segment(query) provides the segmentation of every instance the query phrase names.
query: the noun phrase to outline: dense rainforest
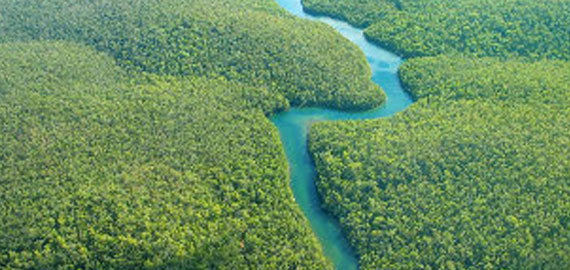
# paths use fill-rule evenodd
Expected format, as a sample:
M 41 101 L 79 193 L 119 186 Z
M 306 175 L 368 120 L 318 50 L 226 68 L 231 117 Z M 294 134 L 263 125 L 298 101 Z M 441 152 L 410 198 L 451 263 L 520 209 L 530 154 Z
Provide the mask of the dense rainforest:
M 65 0 L 44 1 L 38 0 L 0 0 L 0 42 L 38 40 L 67 40 L 89 45 L 114 57 L 121 66 L 140 71 L 173 75 L 223 76 L 229 79 L 244 82 L 251 85 L 267 87 L 273 92 L 284 96 L 295 106 L 323 106 L 340 109 L 369 109 L 382 104 L 383 95 L 378 86 L 369 80 L 371 74 L 362 52 L 325 24 L 310 23 L 290 15 L 271 0 L 249 0 L 245 1 L 219 0 L 212 1 L 204 0 L 107 0 L 87 1 Z
M 222 79 L 185 78 L 127 73 L 115 65 L 113 59 L 87 47 L 58 42 L 0 44 L 0 120 L 2 127 L 0 138 L 0 173 L 2 177 L 0 223 L 0 264 L 2 269 L 197 269 L 299 268 L 309 269 L 330 267 L 289 191 L 287 167 L 277 131 L 263 113 L 287 107 L 285 98 L 277 98 L 265 89 L 242 85 Z
M 370 81 L 371 72 L 362 51 L 324 24 L 308 22 L 289 15 L 272 0 L 0 0 L 0 249 L 0 269 L 333 269 L 292 196 L 286 159 L 277 130 L 266 116 L 293 106 L 314 106 L 348 110 L 366 110 L 380 105 L 386 99 L 379 87 Z M 303 0 L 307 11 L 339 17 L 362 27 L 367 38 L 407 58 L 399 73 L 403 85 L 418 103 L 390 119 L 319 123 L 310 128 L 309 145 L 318 173 L 317 187 L 326 209 L 337 217 L 359 257 L 360 269 L 570 269 L 570 15 L 570 1 L 488 0 Z
M 513 61 L 502 63 L 492 59 L 476 60 L 444 56 L 433 58 L 408 60 L 401 69 L 403 82 L 419 100 L 405 112 L 390 119 L 383 120 L 318 123 L 310 131 L 310 145 L 319 175 L 318 187 L 327 208 L 341 220 L 353 245 L 359 250 L 361 269 L 567 269 L 570 265 L 570 140 L 568 136 L 570 128 L 570 64 L 556 61 L 544 61 L 530 64 Z
M 426 57 L 410 59 L 402 65 L 399 71 L 402 82 L 407 90 L 415 99 L 430 98 L 435 98 L 451 100 L 465 99 L 474 100 L 495 100 L 506 104 L 521 103 L 541 103 L 563 107 L 570 106 L 570 61 L 544 60 L 532 62 L 517 60 L 500 60 L 496 58 L 475 58 L 441 55 L 436 57 Z
M 331 269 L 332 265 L 325 257 L 305 218 L 294 201 L 289 185 L 288 167 L 277 130 L 265 116 L 291 106 L 320 106 L 355 110 L 371 108 L 384 102 L 384 94 L 370 79 L 370 70 L 361 51 L 325 24 L 306 22 L 287 14 L 272 1 L 261 0 L 233 1 L 172 0 L 160 1 L 114 0 L 78 1 L 0 0 L 0 175 L 0 269 Z
M 366 37 L 388 49 L 405 57 L 432 56 L 457 52 L 478 56 L 488 56 L 505 58 L 522 57 L 533 59 L 549 58 L 570 60 L 570 0 L 550 0 L 544 1 L 522 0 L 361 0 L 303 0 L 306 10 L 317 13 L 323 13 L 344 19 L 354 24 L 364 27 Z
M 317 124 L 312 130 L 310 146 L 315 158 L 320 178 L 318 185 L 327 208 L 340 219 L 352 243 L 358 250 L 361 269 L 566 269 L 570 266 L 570 141 L 567 136 L 570 125 L 570 112 L 568 108 L 559 109 L 544 105 L 499 105 L 485 101 L 463 100 L 450 103 L 429 102 L 423 100 L 405 112 L 390 120 Z
M 309 137 L 309 146 L 318 171 L 317 187 L 325 208 L 338 218 L 350 241 L 357 251 L 362 269 L 570 269 L 570 261 L 570 83 L 570 0 L 540 1 L 462 1 L 304 0 L 305 8 L 311 12 L 333 16 L 364 27 L 367 38 L 408 58 L 399 71 L 402 84 L 417 102 L 405 111 L 389 119 L 319 123 L 313 125 Z

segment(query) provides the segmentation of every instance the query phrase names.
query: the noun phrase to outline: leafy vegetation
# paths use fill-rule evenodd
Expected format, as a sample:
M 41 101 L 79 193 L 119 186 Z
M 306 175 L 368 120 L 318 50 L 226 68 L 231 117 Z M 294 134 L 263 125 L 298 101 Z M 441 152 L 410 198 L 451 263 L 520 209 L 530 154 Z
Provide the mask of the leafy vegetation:
M 331 269 L 289 189 L 286 161 L 276 130 L 264 116 L 294 106 L 319 106 L 350 110 L 370 109 L 383 103 L 384 95 L 369 79 L 371 75 L 363 53 L 324 24 L 311 23 L 292 17 L 267 0 L 79 0 L 0 0 L 0 233 L 0 269 Z M 539 1 L 423 0 L 304 0 L 309 10 L 342 18 L 366 28 L 367 37 L 406 57 L 427 56 L 404 63 L 400 75 L 405 86 L 419 102 L 406 112 L 384 121 L 317 123 L 310 133 L 310 145 L 319 175 L 318 187 L 326 208 L 338 217 L 358 252 L 362 269 L 570 269 L 570 105 L 570 31 L 570 2 L 566 0 Z
M 112 0 L 80 1 L 0 0 L 0 219 L 0 269 L 331 269 L 330 265 L 294 200 L 289 187 L 287 165 L 277 131 L 265 116 L 291 106 L 319 106 L 352 110 L 367 109 L 380 105 L 385 98 L 379 87 L 372 83 L 370 70 L 362 52 L 327 25 L 303 21 L 287 14 L 274 1 L 258 0 L 235 1 L 225 0 Z
M 265 89 L 242 85 L 222 78 L 211 79 L 130 73 L 115 65 L 114 59 L 87 47 L 59 42 L 31 42 L 0 45 L 0 226 L 0 269 L 324 269 L 331 269 L 294 200 L 288 185 L 287 165 L 277 131 L 264 114 L 288 107 L 287 100 Z
M 366 27 L 372 24 L 376 21 L 392 12 L 397 12 L 394 2 L 387 0 L 363 0 L 355 1 L 333 0 L 303 0 L 303 6 L 306 11 L 312 13 L 325 15 L 347 21 L 350 23 L 359 27 Z
M 505 58 L 520 57 L 535 59 L 570 59 L 570 0 L 533 1 L 529 0 L 459 0 L 364 0 L 360 1 L 340 0 L 303 0 L 305 7 L 310 11 L 328 14 L 345 19 L 354 24 L 368 27 L 364 32 L 368 38 L 397 53 L 406 57 L 433 56 L 440 54 L 457 52 L 477 56 L 489 56 Z
M 88 1 L 66 0 L 49 1 L 33 0 L 0 0 L 0 41 L 57 40 L 68 40 L 86 44 L 111 55 L 125 68 L 160 74 L 180 75 L 219 76 L 257 86 L 267 87 L 273 92 L 284 96 L 295 106 L 321 106 L 351 110 L 372 108 L 382 104 L 384 97 L 378 86 L 370 81 L 371 74 L 363 54 L 351 43 L 324 24 L 309 22 L 290 16 L 272 1 L 260 0 L 235 1 L 225 0 L 151 0 L 106 0 Z
M 570 129 L 570 67 L 567 61 L 503 61 L 491 58 L 475 59 L 461 57 L 439 56 L 407 60 L 400 70 L 402 81 L 418 101 L 405 112 L 392 118 L 368 121 L 332 122 L 315 124 L 310 133 L 310 147 L 319 175 L 317 184 L 326 208 L 339 218 L 351 241 L 358 251 L 362 269 L 565 269 L 570 267 L 570 144 L 567 134 Z
M 310 146 L 319 174 L 318 187 L 325 207 L 338 217 L 358 252 L 362 269 L 570 269 L 570 203 L 570 156 L 568 135 L 570 119 L 570 1 L 484 0 L 437 1 L 379 0 L 346 1 L 342 0 L 304 0 L 304 4 L 309 11 L 331 15 L 364 27 L 367 38 L 398 54 L 412 58 L 402 65 L 399 74 L 404 86 L 418 102 L 405 112 L 387 120 L 318 123 L 310 131 Z
M 489 99 L 503 101 L 511 103 L 530 103 L 537 102 L 555 105 L 568 106 L 570 102 L 570 62 L 565 61 L 545 60 L 534 62 L 530 62 L 522 60 L 500 60 L 496 58 L 472 58 L 442 55 L 435 57 L 426 57 L 410 59 L 403 64 L 399 71 L 401 79 L 407 91 L 416 99 L 431 97 L 437 97 L 454 100 L 459 99 L 487 100 Z
M 542 105 L 519 104 L 510 106 L 481 101 L 465 100 L 442 104 L 423 100 L 404 113 L 388 120 L 316 124 L 311 131 L 311 150 L 315 158 L 319 176 L 318 186 L 327 209 L 339 217 L 353 245 L 359 250 L 361 269 L 565 269 L 570 268 L 570 162 L 570 142 L 567 135 L 570 128 L 570 111 Z

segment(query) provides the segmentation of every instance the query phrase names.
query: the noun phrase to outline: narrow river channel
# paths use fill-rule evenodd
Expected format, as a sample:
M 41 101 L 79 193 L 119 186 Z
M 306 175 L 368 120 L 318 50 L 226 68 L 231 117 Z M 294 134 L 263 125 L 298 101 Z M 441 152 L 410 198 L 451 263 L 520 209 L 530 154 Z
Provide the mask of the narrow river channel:
M 355 28 L 344 22 L 327 17 L 313 16 L 304 12 L 302 7 L 301 0 L 276 0 L 281 6 L 296 16 L 307 19 L 320 21 L 328 24 L 333 27 L 345 37 L 359 46 L 366 56 L 373 74 L 372 80 L 381 86 L 387 97 L 387 102 L 380 108 L 370 111 L 359 113 L 351 113 L 315 108 L 294 108 L 288 111 L 275 115 L 271 120 L 279 130 L 289 164 L 291 176 L 291 185 L 296 201 L 308 219 L 314 232 L 321 243 L 326 256 L 333 262 L 337 270 L 351 270 L 358 269 L 358 261 L 342 232 L 337 221 L 322 210 L 315 184 L 316 172 L 307 147 L 307 136 L 309 124 L 320 121 L 370 119 L 390 116 L 407 108 L 414 100 L 402 89 L 397 74 L 398 68 L 403 60 L 397 56 L 367 41 L 364 36 L 362 29 Z

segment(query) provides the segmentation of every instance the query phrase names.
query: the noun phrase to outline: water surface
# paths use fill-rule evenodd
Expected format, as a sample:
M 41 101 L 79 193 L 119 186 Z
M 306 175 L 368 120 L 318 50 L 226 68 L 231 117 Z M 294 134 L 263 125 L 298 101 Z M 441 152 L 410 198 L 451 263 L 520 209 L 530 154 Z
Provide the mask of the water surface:
M 360 47 L 369 62 L 373 75 L 372 80 L 383 88 L 387 97 L 387 102 L 381 107 L 370 111 L 359 113 L 350 113 L 325 109 L 313 108 L 294 108 L 289 111 L 278 114 L 272 117 L 272 121 L 279 130 L 290 167 L 291 179 L 291 185 L 296 201 L 308 219 L 315 234 L 320 241 L 326 255 L 334 264 L 337 270 L 353 270 L 358 269 L 358 261 L 342 232 L 336 219 L 328 214 L 322 209 L 315 185 L 316 172 L 307 147 L 307 135 L 310 124 L 319 121 L 342 120 L 370 119 L 390 116 L 405 109 L 413 102 L 412 98 L 404 91 L 397 76 L 397 71 L 403 60 L 399 57 L 367 41 L 363 35 L 363 31 L 339 20 L 321 16 L 313 16 L 303 11 L 301 0 L 276 0 L 281 6 L 293 14 L 306 19 L 321 21 L 333 27 L 345 37 Z

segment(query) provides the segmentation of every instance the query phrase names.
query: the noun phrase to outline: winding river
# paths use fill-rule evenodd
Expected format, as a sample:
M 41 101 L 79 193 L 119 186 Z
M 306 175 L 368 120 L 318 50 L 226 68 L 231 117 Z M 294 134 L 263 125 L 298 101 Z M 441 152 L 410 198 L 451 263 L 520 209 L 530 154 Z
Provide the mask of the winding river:
M 335 219 L 323 211 L 315 186 L 316 172 L 307 147 L 307 134 L 310 123 L 321 121 L 339 120 L 370 119 L 390 116 L 406 108 L 413 102 L 411 97 L 402 89 L 397 74 L 397 70 L 403 60 L 397 56 L 367 41 L 363 35 L 363 31 L 344 22 L 327 17 L 314 16 L 304 12 L 302 7 L 301 0 L 276 0 L 281 6 L 298 17 L 324 22 L 333 27 L 345 37 L 359 46 L 366 56 L 373 74 L 372 80 L 381 86 L 387 96 L 387 102 L 381 108 L 361 113 L 351 113 L 315 108 L 294 108 L 288 111 L 275 115 L 271 120 L 279 130 L 289 164 L 291 177 L 291 185 L 296 201 L 308 219 L 315 234 L 320 241 L 326 255 L 334 264 L 337 270 L 349 270 L 358 269 L 358 261 L 342 232 L 338 223 Z

